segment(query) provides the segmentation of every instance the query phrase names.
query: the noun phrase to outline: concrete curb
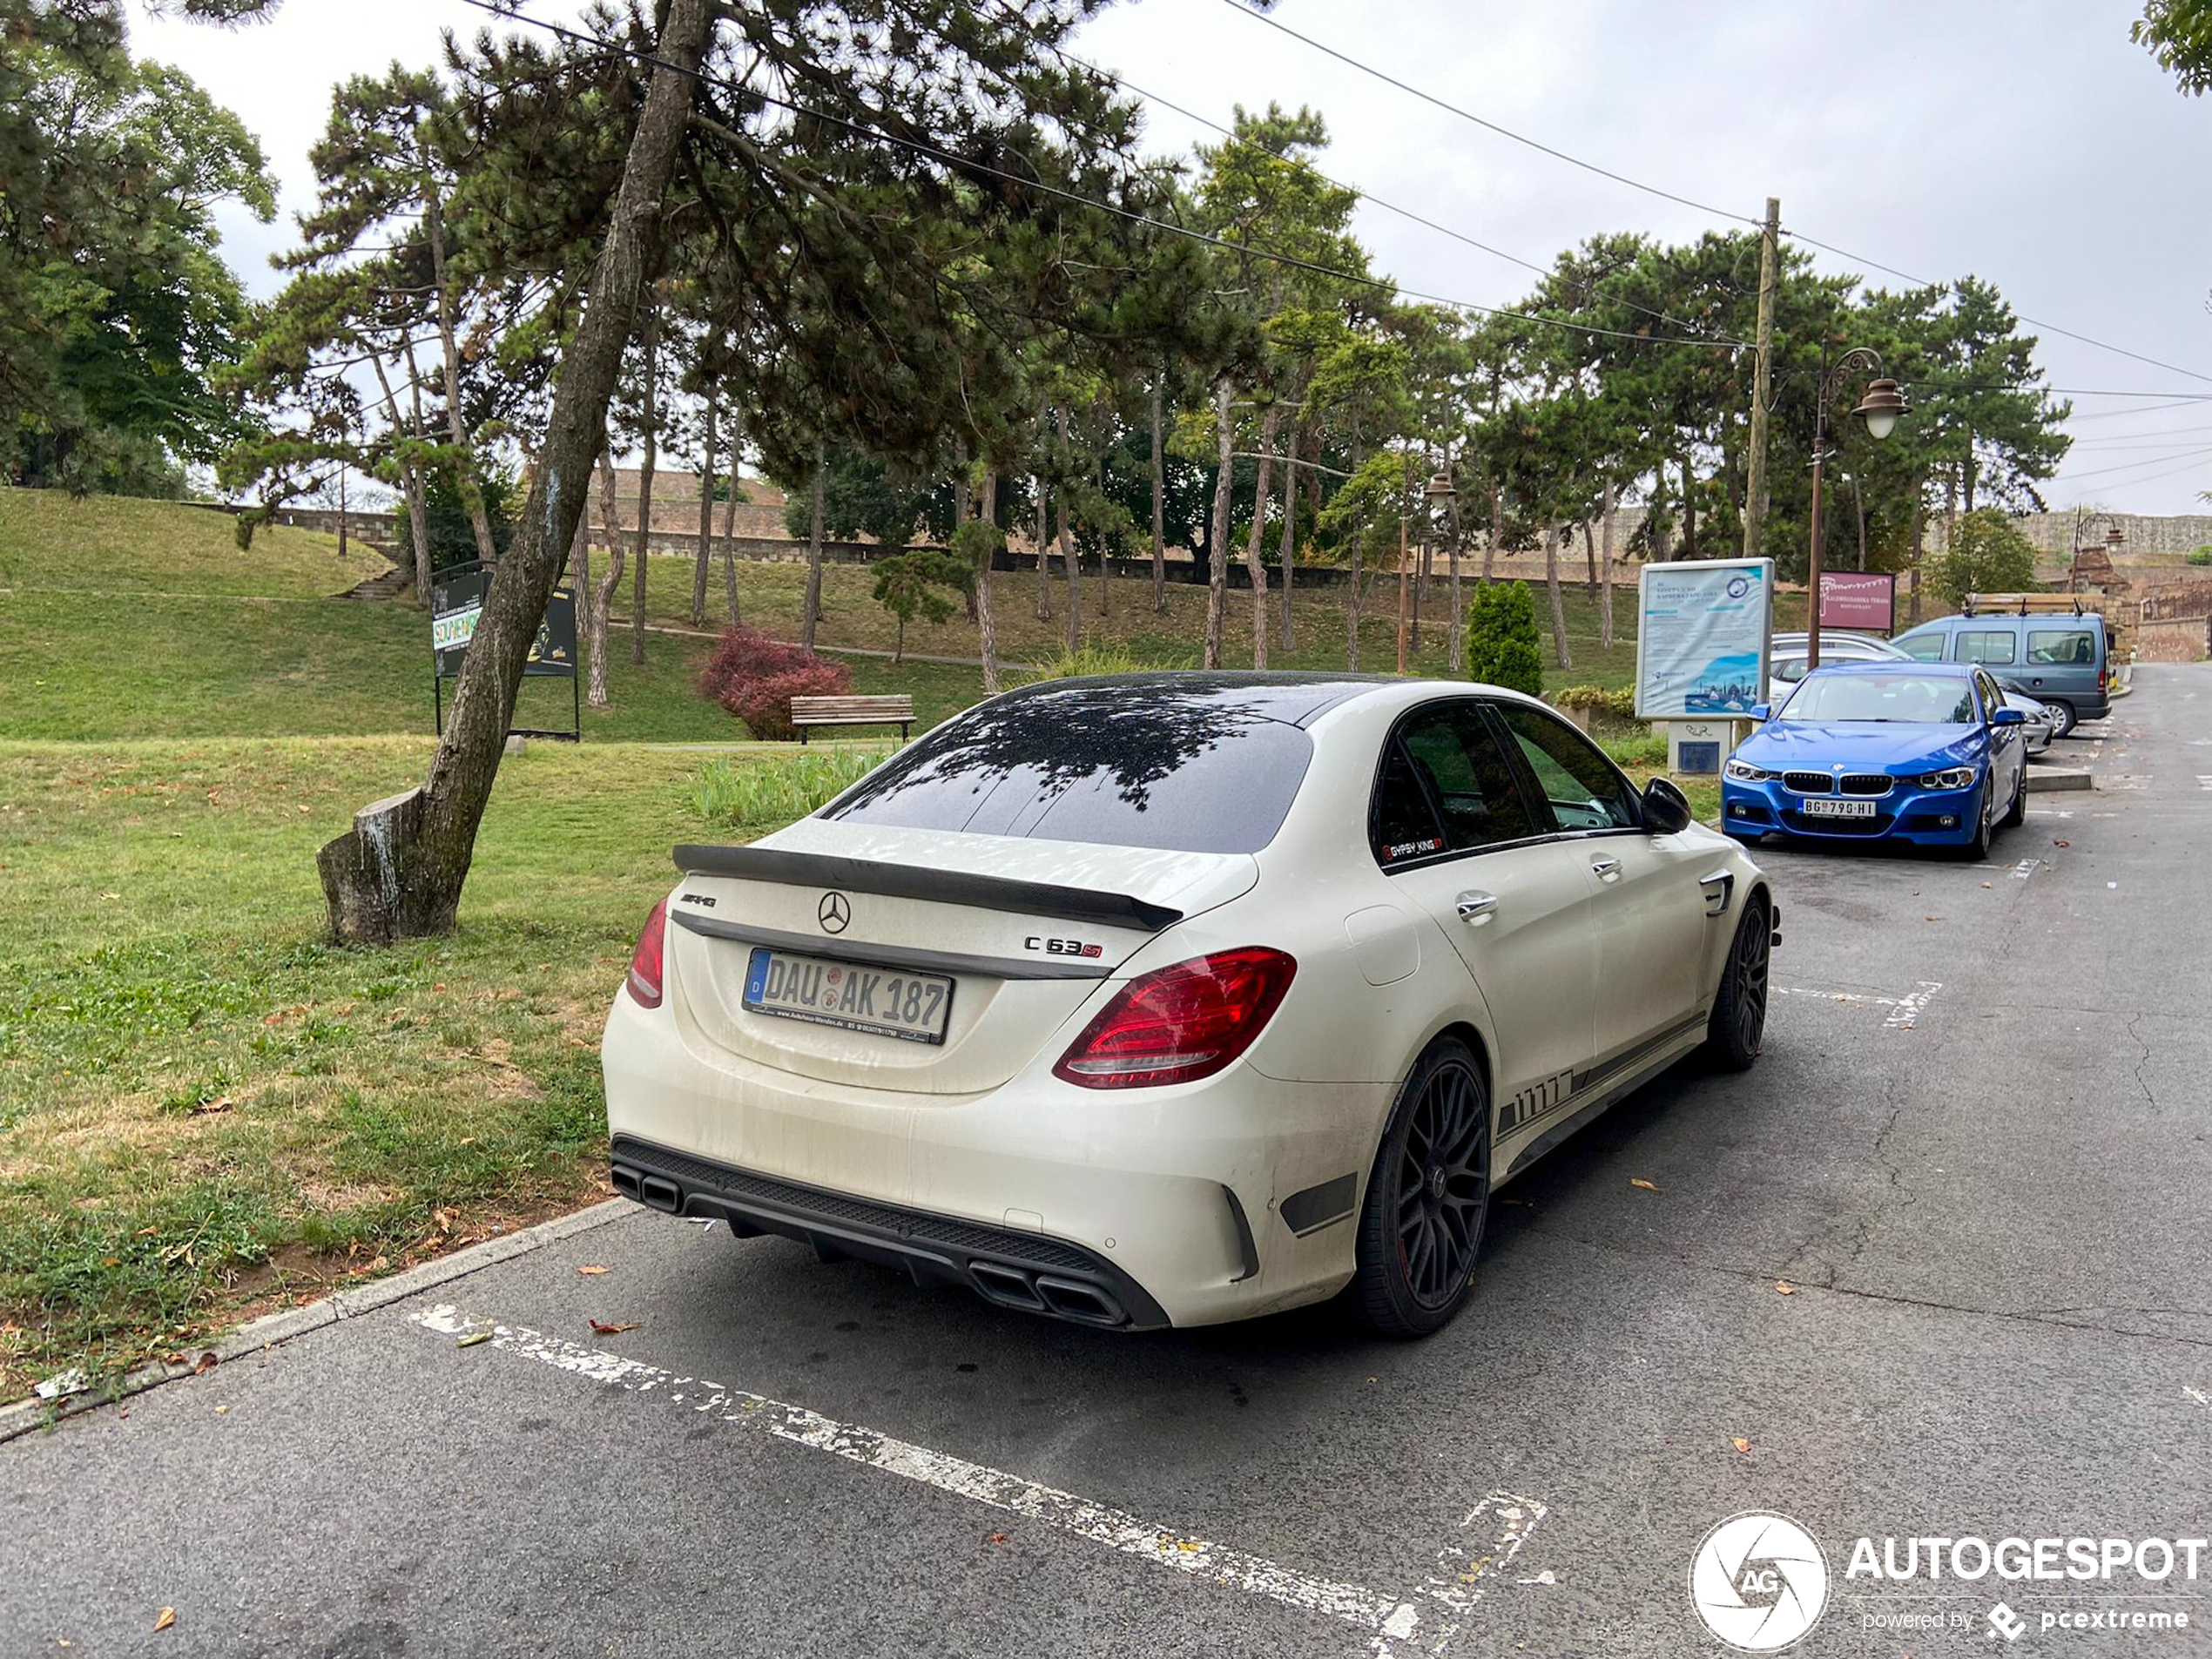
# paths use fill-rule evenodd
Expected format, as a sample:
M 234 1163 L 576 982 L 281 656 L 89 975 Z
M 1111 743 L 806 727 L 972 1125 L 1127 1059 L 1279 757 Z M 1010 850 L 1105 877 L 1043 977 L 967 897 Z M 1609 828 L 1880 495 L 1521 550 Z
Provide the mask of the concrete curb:
M 630 1199 L 616 1197 L 422 1263 L 390 1277 L 343 1290 L 302 1307 L 282 1310 L 257 1318 L 212 1342 L 194 1345 L 195 1357 L 212 1351 L 219 1366 L 340 1321 L 370 1312 L 417 1293 L 604 1225 L 638 1209 Z M 156 1361 L 127 1372 L 110 1388 L 95 1388 L 51 1402 L 34 1397 L 0 1407 L 0 1443 L 194 1373 L 192 1365 L 170 1365 Z
M 2094 788 L 2094 773 L 2085 770 L 2070 770 L 2038 767 L 2029 771 L 2027 786 L 2029 793 L 2086 791 Z

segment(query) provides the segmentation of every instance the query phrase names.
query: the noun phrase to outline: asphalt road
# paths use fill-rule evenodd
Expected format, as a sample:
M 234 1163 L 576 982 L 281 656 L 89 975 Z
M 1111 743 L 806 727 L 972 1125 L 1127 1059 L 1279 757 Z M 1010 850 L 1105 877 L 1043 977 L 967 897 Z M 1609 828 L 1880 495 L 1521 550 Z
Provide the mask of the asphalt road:
M 1831 1596 L 1801 1653 L 2212 1652 L 2212 1581 L 2113 1584 L 2194 1623 L 2161 1635 L 2039 1629 L 2042 1611 L 2115 1604 L 2100 1586 L 1875 1582 L 1844 1571 L 1858 1536 L 2201 1536 L 2212 1528 L 2212 1028 L 2211 667 L 2145 669 L 2107 728 L 2095 792 L 2038 796 L 1988 865 L 1767 852 L 1785 912 L 1766 1055 L 1746 1077 L 1676 1074 L 1635 1096 L 1503 1196 L 1468 1312 L 1427 1343 L 1380 1345 L 1319 1310 L 1238 1327 L 1122 1338 L 1008 1315 L 879 1271 L 643 1212 L 430 1292 L 0 1448 L 0 1653 L 311 1655 L 1354 1655 L 1436 1650 L 1467 1655 L 1719 1654 L 1690 1605 L 1685 1576 L 1706 1529 L 1747 1508 L 1792 1516 L 1824 1546 Z M 1959 1616 L 1959 1629 L 1904 1635 L 1869 1622 L 1903 1611 Z M 2009 1646 L 1986 1622 L 2000 1595 L 2030 1628 Z M 591 1318 L 638 1327 L 597 1338 Z

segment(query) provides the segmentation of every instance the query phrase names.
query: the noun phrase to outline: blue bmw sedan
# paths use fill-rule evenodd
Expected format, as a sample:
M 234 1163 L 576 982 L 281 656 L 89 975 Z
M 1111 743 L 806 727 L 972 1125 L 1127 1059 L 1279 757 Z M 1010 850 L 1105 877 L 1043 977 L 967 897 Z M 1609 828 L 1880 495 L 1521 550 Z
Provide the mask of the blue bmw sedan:
M 2027 781 L 2023 715 L 2005 705 L 2002 691 L 1986 671 L 1973 664 L 1852 662 L 1822 667 L 1804 678 L 1777 711 L 1753 710 L 1763 724 L 1731 756 L 1723 772 L 1723 828 L 1748 841 L 1774 833 L 1811 840 L 1897 841 L 1959 849 L 1973 859 L 1986 857 L 1995 827 L 2018 825 L 2024 817 Z

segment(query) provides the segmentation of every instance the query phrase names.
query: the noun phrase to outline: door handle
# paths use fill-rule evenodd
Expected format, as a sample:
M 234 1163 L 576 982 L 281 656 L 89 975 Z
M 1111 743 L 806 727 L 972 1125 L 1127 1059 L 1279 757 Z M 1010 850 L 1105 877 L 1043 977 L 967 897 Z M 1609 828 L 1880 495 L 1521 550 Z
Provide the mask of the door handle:
M 1486 923 L 1499 904 L 1497 896 L 1487 892 L 1468 891 L 1459 894 L 1455 901 L 1455 909 L 1460 919 L 1470 926 L 1479 926 Z
M 1617 879 L 1621 867 L 1621 860 L 1615 857 L 1606 856 L 1592 860 L 1591 869 L 1602 880 L 1613 880 Z

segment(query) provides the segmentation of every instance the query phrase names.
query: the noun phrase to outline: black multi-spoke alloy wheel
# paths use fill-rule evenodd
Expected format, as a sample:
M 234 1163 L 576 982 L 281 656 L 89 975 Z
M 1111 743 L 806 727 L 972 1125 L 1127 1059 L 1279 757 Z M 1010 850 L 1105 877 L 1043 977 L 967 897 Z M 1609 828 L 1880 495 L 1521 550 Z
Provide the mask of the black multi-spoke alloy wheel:
M 1760 1054 L 1768 1002 L 1771 937 L 1765 902 L 1757 895 L 1747 905 L 1734 936 L 1709 1022 L 1705 1049 L 1715 1064 L 1724 1070 L 1747 1071 Z
M 1995 778 L 1993 765 L 1975 797 L 1975 828 L 1973 838 L 1959 848 L 1959 855 L 1965 861 L 1979 862 L 1986 860 L 1990 855 L 1993 833 L 1992 826 Z
M 2026 795 L 2027 792 L 2027 773 L 2024 759 L 2008 810 L 2000 821 L 2000 827 L 2016 827 L 2024 823 L 2026 816 Z
M 1367 1322 L 1383 1334 L 1402 1337 L 1426 1335 L 1451 1321 L 1467 1298 L 1487 1218 L 1490 1182 L 1491 1116 L 1488 1092 L 1476 1058 L 1464 1043 L 1447 1036 L 1432 1044 L 1418 1060 L 1400 1092 L 1382 1139 L 1359 1219 L 1359 1265 L 1351 1289 L 1353 1302 Z

